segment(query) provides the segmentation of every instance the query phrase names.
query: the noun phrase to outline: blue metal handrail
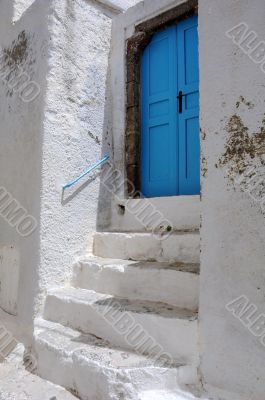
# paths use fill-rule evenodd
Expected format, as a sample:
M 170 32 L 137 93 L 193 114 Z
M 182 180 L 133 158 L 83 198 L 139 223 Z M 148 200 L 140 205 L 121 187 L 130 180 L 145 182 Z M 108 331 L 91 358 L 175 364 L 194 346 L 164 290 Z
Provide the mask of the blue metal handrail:
M 64 190 L 71 187 L 85 176 L 87 175 L 96 169 L 100 166 L 107 162 L 109 160 L 109 156 L 107 155 L 105 155 L 103 159 L 99 161 L 91 167 L 85 171 L 79 176 L 70 182 L 66 184 L 63 186 L 63 190 Z

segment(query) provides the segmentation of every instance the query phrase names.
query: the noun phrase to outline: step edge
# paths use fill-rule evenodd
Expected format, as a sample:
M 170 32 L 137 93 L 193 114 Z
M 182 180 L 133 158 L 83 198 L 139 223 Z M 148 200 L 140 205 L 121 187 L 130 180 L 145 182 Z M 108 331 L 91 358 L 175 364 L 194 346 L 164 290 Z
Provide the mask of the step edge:
M 140 232 L 134 231 L 113 231 L 109 230 L 111 231 L 98 231 L 94 233 L 94 237 L 99 236 L 115 235 L 116 236 L 120 235 L 124 236 L 128 236 L 128 238 L 131 236 L 142 236 L 149 237 L 151 236 L 158 237 L 163 240 L 167 239 L 163 239 L 163 235 L 155 233 L 151 231 L 150 232 L 146 232 L 138 231 Z M 168 238 L 172 236 L 174 237 L 190 235 L 199 236 L 200 234 L 200 229 L 194 229 L 190 230 L 175 230 L 171 231 L 169 235 L 164 235 Z
M 168 319 L 175 319 L 192 322 L 198 320 L 198 313 L 194 311 L 189 310 L 174 306 L 169 305 L 165 303 L 145 300 L 135 300 L 123 298 L 119 298 L 111 295 L 99 293 L 92 290 L 83 289 L 81 288 L 70 287 L 66 288 L 52 288 L 47 291 L 47 296 L 46 300 L 45 309 L 51 297 L 55 297 L 63 302 L 65 298 L 78 304 L 93 306 L 99 299 L 102 300 L 102 299 L 111 300 L 119 302 L 124 301 L 131 304 L 140 305 L 139 303 L 143 303 L 146 307 L 152 305 L 155 310 L 155 306 L 159 307 L 164 306 L 167 310 L 167 314 L 172 316 L 168 316 L 155 312 L 148 312 L 147 315 L 154 315 L 161 318 Z M 96 299 L 90 302 L 89 299 L 81 299 L 77 296 L 75 297 L 67 294 L 67 290 L 68 291 L 90 295 L 95 295 Z M 124 308 L 123 311 L 128 312 L 140 314 L 144 314 L 146 313 L 137 312 L 137 308 L 134 310 Z M 182 316 L 185 312 L 188 316 Z M 169 308 L 173 308 L 173 310 L 169 310 Z
M 53 331 L 52 327 L 56 328 L 60 327 L 60 332 L 57 331 L 57 336 L 64 338 L 67 336 L 63 334 L 62 330 L 66 328 L 66 332 L 71 332 L 75 335 L 95 336 L 90 334 L 84 334 L 77 330 L 67 326 L 67 327 L 57 322 L 49 321 L 39 317 L 35 321 L 41 322 L 41 329 L 37 328 L 34 328 L 34 346 L 36 343 L 40 346 L 68 358 L 72 358 L 75 356 L 86 358 L 80 353 L 84 350 L 93 349 L 92 345 L 86 343 L 82 343 L 83 348 L 70 350 L 63 348 L 58 348 L 55 343 L 53 343 L 46 338 L 42 338 L 41 335 L 47 333 L 47 335 Z M 108 366 L 102 362 L 98 362 L 92 359 L 88 361 L 95 364 L 107 370 L 128 370 L 143 369 L 148 370 L 157 369 L 177 370 L 180 368 L 192 368 L 192 365 L 180 360 L 174 360 L 174 365 L 160 366 L 155 365 L 156 360 L 147 355 L 142 354 L 138 354 L 135 351 L 112 345 L 102 338 L 102 344 L 103 344 L 102 348 L 107 351 L 110 351 L 117 354 L 123 352 L 133 356 L 139 356 L 143 361 L 150 362 L 146 365 L 142 365 L 140 364 L 133 367 L 125 366 L 120 367 Z M 70 342 L 72 338 L 67 337 L 66 340 Z
M 78 259 L 73 263 L 73 268 L 77 268 L 80 264 L 86 268 L 89 268 L 93 263 L 100 267 L 104 268 L 123 267 L 124 269 L 129 268 L 141 268 L 145 269 L 144 265 L 146 265 L 146 269 L 154 270 L 171 271 L 191 274 L 200 275 L 200 263 L 193 263 L 171 262 L 163 261 L 135 260 L 117 259 L 113 259 L 106 257 L 97 256 L 92 254 L 88 254 L 88 255 Z M 193 270 L 184 270 L 189 267 L 193 268 Z M 165 266 L 165 268 L 162 267 Z

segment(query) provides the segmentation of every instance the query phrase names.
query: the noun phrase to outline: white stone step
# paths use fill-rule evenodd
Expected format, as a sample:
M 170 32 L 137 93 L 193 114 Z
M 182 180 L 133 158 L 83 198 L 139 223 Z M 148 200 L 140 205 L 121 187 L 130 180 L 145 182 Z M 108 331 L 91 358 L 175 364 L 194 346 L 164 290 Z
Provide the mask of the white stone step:
M 192 230 L 199 229 L 200 225 L 200 196 L 170 196 L 168 197 L 151 198 L 141 199 L 127 199 L 119 202 L 115 200 L 112 210 L 111 227 L 111 231 L 134 232 L 158 231 L 161 225 L 164 226 L 171 226 L 173 230 Z
M 143 262 L 123 260 L 108 259 L 91 256 L 80 260 L 73 266 L 73 272 L 72 285 L 77 287 L 124 298 L 154 301 L 167 303 L 178 307 L 196 311 L 198 309 L 199 295 L 199 264 L 193 264 L 173 263 Z
M 151 261 L 166 262 L 200 263 L 200 237 L 199 233 L 192 233 L 188 232 L 178 233 L 171 233 L 171 235 L 166 238 L 162 236 L 146 233 L 120 233 L 104 232 L 94 234 L 94 255 L 106 258 L 124 259 L 131 260 L 142 261 L 147 260 Z
M 91 335 L 86 335 L 58 324 L 49 322 L 38 318 L 35 322 L 34 345 L 38 360 L 38 374 L 43 378 L 67 388 L 76 394 L 81 400 L 118 400 L 122 399 L 131 400 L 140 400 L 139 394 L 151 391 L 163 391 L 168 390 L 173 392 L 180 389 L 178 384 L 189 383 L 194 379 L 194 370 L 190 367 L 179 364 L 170 367 L 157 367 L 151 359 L 135 353 L 117 348 L 111 348 L 108 343 Z
M 164 304 L 145 301 L 133 301 L 126 299 L 122 299 L 88 290 L 71 288 L 49 290 L 47 295 L 44 314 L 45 319 L 71 327 L 85 333 L 90 333 L 107 340 L 113 345 L 134 350 L 138 348 L 145 353 L 166 353 L 168 358 L 179 359 L 186 363 L 195 365 L 197 361 L 197 313 Z

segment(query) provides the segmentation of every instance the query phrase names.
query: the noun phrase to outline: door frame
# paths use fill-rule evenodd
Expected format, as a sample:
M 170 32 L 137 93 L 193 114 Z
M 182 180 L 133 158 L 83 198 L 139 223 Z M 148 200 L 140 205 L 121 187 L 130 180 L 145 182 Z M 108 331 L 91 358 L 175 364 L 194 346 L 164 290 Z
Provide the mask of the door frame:
M 126 189 L 128 198 L 132 198 L 141 191 L 141 103 L 140 105 L 141 89 L 140 85 L 141 79 L 141 57 L 145 48 L 149 43 L 154 34 L 172 25 L 198 14 L 198 0 L 189 0 L 155 17 L 136 25 L 134 35 L 127 40 L 126 53 L 126 68 L 127 72 L 126 87 L 126 117 L 125 140 L 125 164 L 127 180 L 127 187 Z M 130 190 L 133 186 L 134 190 Z

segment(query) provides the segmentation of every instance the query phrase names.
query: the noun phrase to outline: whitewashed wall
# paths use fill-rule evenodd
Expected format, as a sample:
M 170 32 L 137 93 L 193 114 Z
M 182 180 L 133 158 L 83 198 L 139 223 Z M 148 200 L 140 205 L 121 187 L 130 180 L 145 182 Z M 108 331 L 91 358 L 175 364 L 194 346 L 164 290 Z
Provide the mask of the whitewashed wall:
M 34 297 L 38 289 L 39 241 L 40 204 L 42 137 L 41 130 L 43 119 L 43 104 L 45 93 L 46 60 L 43 54 L 44 39 L 48 36 L 47 26 L 48 2 L 40 1 L 30 9 L 23 19 L 13 24 L 12 19 L 14 15 L 13 1 L 0 0 L 0 35 L 1 55 L 4 51 L 6 58 L 1 57 L 1 73 L 14 70 L 5 80 L 1 74 L 0 85 L 0 186 L 5 188 L 37 221 L 39 227 L 28 237 L 23 237 L 0 216 L 0 280 L 1 284 L 0 297 L 0 307 L 12 314 L 17 314 L 19 320 L 23 322 L 23 329 L 25 334 L 29 334 L 33 315 Z M 21 82 L 19 76 L 25 74 L 40 85 L 41 91 L 38 97 L 32 102 L 24 102 L 21 89 L 12 89 L 12 79 L 16 78 L 19 86 Z
M 244 21 L 258 36 L 253 47 L 265 39 L 265 9 L 263 0 L 222 0 L 201 0 L 199 8 L 200 69 L 201 79 L 201 119 L 203 164 L 202 193 L 202 236 L 200 325 L 201 335 L 201 370 L 204 382 L 228 391 L 240 393 L 243 398 L 260 399 L 264 397 L 265 387 L 264 377 L 265 363 L 265 348 L 261 343 L 259 337 L 255 337 L 246 326 L 226 309 L 226 304 L 244 294 L 257 308 L 257 312 L 249 318 L 248 327 L 261 314 L 265 312 L 264 298 L 265 294 L 265 216 L 259 199 L 265 195 L 261 181 L 254 191 L 254 184 L 265 178 L 265 170 L 260 161 L 264 156 L 264 122 L 265 76 L 259 65 L 254 63 L 242 49 L 226 36 L 226 31 Z M 254 172 L 240 184 L 237 178 L 239 170 L 243 171 L 252 165 L 259 175 L 251 184 L 246 184 Z M 262 145 L 258 144 L 263 134 Z
M 105 153 L 110 153 L 106 120 L 104 115 L 112 20 L 113 16 L 134 3 L 134 0 L 119 1 L 53 0 L 49 20 L 50 40 L 48 44 L 48 66 L 46 99 L 44 112 L 41 215 L 40 238 L 40 286 L 42 293 L 49 285 L 62 285 L 69 277 L 74 259 L 88 250 L 91 244 L 92 235 L 96 229 L 98 215 L 99 177 L 96 173 L 84 179 L 78 184 L 62 193 L 62 185 L 76 177 L 87 168 L 100 160 Z M 102 149 L 104 141 L 104 154 Z
M 62 195 L 62 186 L 101 158 L 102 137 L 105 130 L 104 115 L 105 98 L 112 17 L 124 8 L 134 4 L 134 0 L 119 1 L 111 0 L 94 1 L 80 0 L 73 1 L 63 0 L 0 0 L 0 46 L 14 58 L 18 57 L 18 65 L 40 86 L 40 94 L 34 102 L 24 103 L 18 93 L 11 93 L 6 83 L 0 80 L 0 186 L 4 186 L 37 221 L 37 229 L 27 238 L 23 238 L 0 217 L 0 306 L 6 311 L 16 315 L 26 334 L 30 333 L 34 315 L 41 309 L 42 300 L 48 286 L 63 285 L 68 278 L 74 259 L 88 249 L 92 233 L 96 228 L 99 179 L 95 176 Z
M 15 22 L 19 20 L 22 16 L 24 12 L 26 12 L 29 7 L 36 1 L 34 0 L 13 0 L 13 19 L 12 17 L 13 22 Z M 11 3 L 12 5 L 12 1 L 8 1 Z
M 51 40 L 49 44 L 49 71 L 47 77 L 47 90 L 44 117 L 43 148 L 41 228 L 40 237 L 41 249 L 40 272 L 40 280 L 41 290 L 50 285 L 58 285 L 63 284 L 72 266 L 75 257 L 85 252 L 89 244 L 89 235 L 96 229 L 97 204 L 99 184 L 99 179 L 84 179 L 72 189 L 66 190 L 62 197 L 62 186 L 79 175 L 83 171 L 101 158 L 101 148 L 104 120 L 105 85 L 106 81 L 111 23 L 111 19 L 103 13 L 102 9 L 84 0 L 72 2 L 58 0 L 53 3 L 53 11 L 50 17 Z

